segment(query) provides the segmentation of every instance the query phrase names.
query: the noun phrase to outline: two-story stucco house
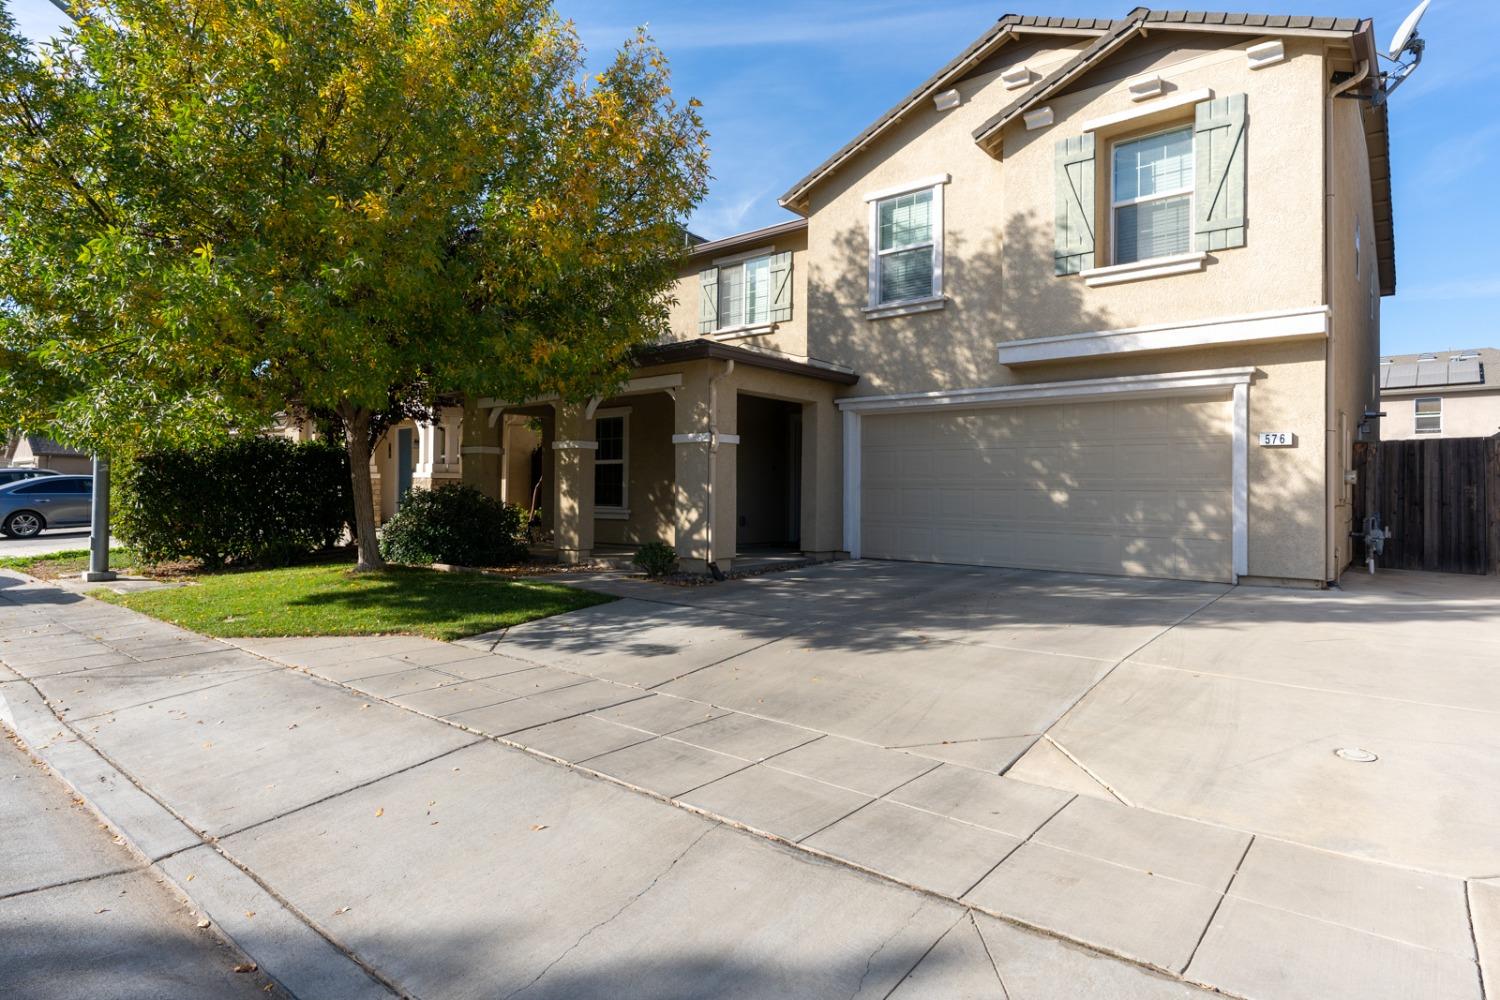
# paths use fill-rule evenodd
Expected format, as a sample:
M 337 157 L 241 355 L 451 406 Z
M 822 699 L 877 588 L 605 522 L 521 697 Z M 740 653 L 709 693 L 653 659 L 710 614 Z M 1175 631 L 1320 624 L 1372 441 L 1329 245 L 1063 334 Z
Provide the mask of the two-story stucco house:
M 1007 16 L 788 191 L 780 203 L 797 216 L 782 224 L 692 247 L 677 285 L 671 340 L 641 352 L 633 378 L 618 396 L 581 405 L 471 400 L 463 418 L 463 480 L 516 499 L 542 482 L 561 557 L 580 559 L 599 546 L 668 540 L 689 568 L 729 567 L 738 553 L 776 544 L 813 554 L 1226 581 L 1249 579 L 1319 584 L 1336 579 L 1350 557 L 1351 447 L 1376 404 L 1379 297 L 1395 290 L 1385 107 L 1372 104 L 1377 51 L 1369 20 L 1139 10 L 1116 20 Z
M 1381 420 L 1381 438 L 1387 440 L 1474 437 L 1490 437 L 1500 433 L 1500 349 L 1484 348 L 1467 350 L 1389 356 L 1380 358 L 1381 409 L 1386 415 Z

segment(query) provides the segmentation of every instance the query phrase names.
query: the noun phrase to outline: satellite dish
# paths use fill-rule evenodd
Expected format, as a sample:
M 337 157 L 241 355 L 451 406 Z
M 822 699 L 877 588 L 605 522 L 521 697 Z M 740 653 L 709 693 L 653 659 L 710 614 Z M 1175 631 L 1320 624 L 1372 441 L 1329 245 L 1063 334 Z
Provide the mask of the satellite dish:
M 1388 51 L 1389 58 L 1397 60 L 1416 35 L 1416 28 L 1432 0 L 1423 0 L 1420 4 L 1407 16 L 1393 36 Z
M 1394 90 L 1411 75 L 1421 61 L 1426 43 L 1417 32 L 1420 21 L 1432 0 L 1423 0 L 1403 21 L 1393 36 L 1385 58 L 1397 64 L 1391 71 L 1379 73 L 1378 85 L 1368 99 L 1377 107 L 1383 104 Z

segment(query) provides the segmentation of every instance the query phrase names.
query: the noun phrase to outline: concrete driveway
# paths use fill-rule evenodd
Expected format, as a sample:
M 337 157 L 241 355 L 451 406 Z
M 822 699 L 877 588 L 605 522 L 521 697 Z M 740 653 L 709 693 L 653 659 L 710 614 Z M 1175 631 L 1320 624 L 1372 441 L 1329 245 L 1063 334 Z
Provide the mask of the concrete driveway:
M 698 996 L 704 979 L 745 995 L 1040 998 L 1176 996 L 1196 983 L 1255 1000 L 1481 998 L 1481 969 L 1500 973 L 1500 585 L 1484 579 L 1383 574 L 1329 594 L 859 561 L 685 590 L 609 580 L 622 601 L 450 645 L 414 638 L 241 640 L 242 652 L 93 604 L 54 608 L 56 591 L 21 589 L 34 620 L 0 654 L 46 709 L 359 961 L 420 995 Z M 1088 948 L 1089 964 L 1016 930 L 1019 924 Z M 442 929 L 443 948 L 411 949 L 414 917 Z M 1335 756 L 1337 749 L 1373 751 L 1370 763 Z M 498 948 L 487 967 L 459 957 Z

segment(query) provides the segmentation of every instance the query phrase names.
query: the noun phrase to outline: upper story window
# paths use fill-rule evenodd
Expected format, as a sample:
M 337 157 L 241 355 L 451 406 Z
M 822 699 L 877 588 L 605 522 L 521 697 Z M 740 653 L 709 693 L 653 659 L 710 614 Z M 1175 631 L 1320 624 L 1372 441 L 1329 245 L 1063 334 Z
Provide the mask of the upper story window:
M 770 302 L 770 271 L 771 255 L 767 254 L 718 268 L 718 325 L 720 329 L 769 322 Z
M 1205 270 L 1213 254 L 1247 245 L 1246 192 L 1247 107 L 1244 93 L 1216 99 L 1207 89 L 1183 95 L 1172 107 L 1192 106 L 1192 120 L 1133 136 L 1123 131 L 1166 109 L 1147 106 L 1082 122 L 1082 132 L 1061 137 L 1054 144 L 1054 274 L 1080 275 L 1088 286 L 1094 287 Z M 1097 236 L 1110 235 L 1100 246 Z
M 933 194 L 931 189 L 886 199 L 877 203 L 878 257 L 878 305 L 931 297 L 934 293 L 935 251 L 933 216 Z
M 1193 129 L 1186 127 L 1114 144 L 1112 209 L 1113 207 L 1114 263 L 1121 264 L 1187 253 L 1192 249 L 1194 158 Z
M 717 261 L 699 274 L 700 288 L 699 334 L 710 335 L 744 336 L 769 332 L 770 325 L 792 319 L 792 252 L 762 249 Z
M 870 224 L 869 299 L 866 311 L 873 319 L 942 305 L 943 185 L 950 179 L 944 175 L 894 189 L 867 194 L 865 198 L 870 206 Z
M 1434 434 L 1441 433 L 1442 427 L 1442 397 L 1426 397 L 1415 399 L 1414 404 L 1414 432 L 1420 434 Z

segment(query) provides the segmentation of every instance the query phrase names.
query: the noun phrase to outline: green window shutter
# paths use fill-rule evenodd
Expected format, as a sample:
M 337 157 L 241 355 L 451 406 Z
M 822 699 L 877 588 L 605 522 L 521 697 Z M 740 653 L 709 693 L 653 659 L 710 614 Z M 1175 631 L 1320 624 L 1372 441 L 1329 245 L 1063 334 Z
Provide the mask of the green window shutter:
M 782 252 L 772 256 L 769 269 L 772 294 L 770 317 L 771 322 L 784 322 L 792 319 L 792 252 Z
M 700 299 L 699 330 L 700 334 L 710 333 L 718 327 L 718 267 L 711 267 L 700 272 L 700 284 L 701 290 Z
M 1245 163 L 1246 95 L 1237 93 L 1226 98 L 1199 103 L 1195 108 L 1195 250 L 1214 251 L 1245 245 L 1246 168 Z
M 1095 266 L 1095 142 L 1093 132 L 1058 141 L 1055 146 L 1055 274 L 1060 275 L 1074 274 Z

